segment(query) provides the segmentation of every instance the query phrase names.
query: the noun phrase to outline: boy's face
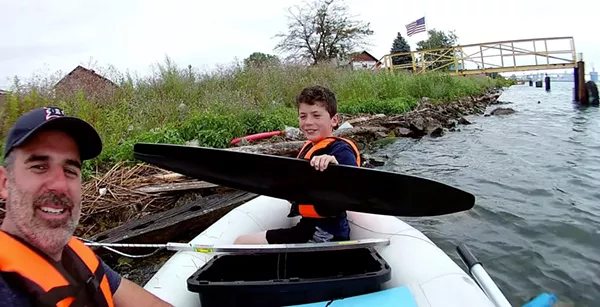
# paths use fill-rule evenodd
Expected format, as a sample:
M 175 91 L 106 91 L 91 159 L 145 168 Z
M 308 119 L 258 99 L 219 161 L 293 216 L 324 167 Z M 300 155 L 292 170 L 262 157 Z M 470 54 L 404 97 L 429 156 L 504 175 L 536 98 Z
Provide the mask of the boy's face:
M 303 103 L 299 105 L 299 125 L 306 138 L 314 142 L 320 141 L 324 138 L 332 136 L 333 129 L 338 123 L 338 116 L 337 114 L 332 117 L 331 118 L 323 103 L 317 103 L 310 105 Z

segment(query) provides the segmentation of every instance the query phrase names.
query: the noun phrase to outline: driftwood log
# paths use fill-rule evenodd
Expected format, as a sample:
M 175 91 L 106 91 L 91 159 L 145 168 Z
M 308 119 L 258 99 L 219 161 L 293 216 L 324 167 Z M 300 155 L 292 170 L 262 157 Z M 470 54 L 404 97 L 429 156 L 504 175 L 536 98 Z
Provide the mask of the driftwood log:
M 290 141 L 292 142 L 270 143 L 243 146 L 228 148 L 228 150 L 245 152 L 252 153 L 264 154 L 285 156 L 294 157 L 296 156 L 304 143 L 304 141 Z
M 305 141 L 288 141 L 290 142 L 269 143 L 250 145 L 228 148 L 228 150 L 252 153 L 275 155 L 291 157 L 296 157 L 298 153 Z M 336 130 L 333 135 L 340 137 L 359 137 L 368 136 L 376 134 L 380 134 L 385 135 L 391 131 L 391 129 L 384 127 L 353 127 L 355 128 L 348 129 Z
M 188 181 L 186 182 L 180 182 L 159 184 L 146 186 L 138 188 L 136 191 L 146 193 L 158 193 L 180 191 L 186 191 L 191 190 L 213 188 L 218 187 L 218 185 L 202 181 Z M 183 176 L 178 174 L 176 175 Z

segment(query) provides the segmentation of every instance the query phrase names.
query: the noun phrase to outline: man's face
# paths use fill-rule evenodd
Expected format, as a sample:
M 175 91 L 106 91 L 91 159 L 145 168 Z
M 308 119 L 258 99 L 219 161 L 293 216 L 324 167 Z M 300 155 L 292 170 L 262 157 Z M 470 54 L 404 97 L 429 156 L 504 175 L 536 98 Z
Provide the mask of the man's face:
M 81 164 L 77 145 L 72 138 L 63 132 L 55 131 L 45 131 L 39 133 L 18 148 L 13 149 L 14 161 L 11 172 L 3 168 L 0 172 L 0 196 L 6 200 L 6 214 L 2 229 L 22 237 L 41 250 L 51 255 L 59 255 L 74 232 L 80 218 L 81 206 Z

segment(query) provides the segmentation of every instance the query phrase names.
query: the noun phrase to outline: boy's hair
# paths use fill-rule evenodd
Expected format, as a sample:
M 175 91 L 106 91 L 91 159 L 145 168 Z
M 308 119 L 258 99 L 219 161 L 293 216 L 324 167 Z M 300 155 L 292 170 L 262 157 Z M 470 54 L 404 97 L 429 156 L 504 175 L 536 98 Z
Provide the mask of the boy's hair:
M 332 117 L 337 114 L 337 101 L 334 93 L 330 90 L 322 86 L 311 86 L 303 89 L 301 93 L 296 96 L 296 103 L 298 107 L 303 103 L 310 105 L 317 104 L 324 107 L 328 112 L 331 118 Z

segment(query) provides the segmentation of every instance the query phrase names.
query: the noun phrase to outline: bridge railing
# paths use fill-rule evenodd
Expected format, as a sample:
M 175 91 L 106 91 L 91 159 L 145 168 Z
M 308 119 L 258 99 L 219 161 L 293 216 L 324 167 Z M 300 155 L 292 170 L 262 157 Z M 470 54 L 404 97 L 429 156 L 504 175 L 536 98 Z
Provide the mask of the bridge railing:
M 466 75 L 500 72 L 539 70 L 571 68 L 576 67 L 576 51 L 573 37 L 553 37 L 549 38 L 542 38 L 502 41 L 456 46 L 447 48 L 432 49 L 385 55 L 381 60 L 383 67 L 392 70 L 404 70 L 419 73 L 427 71 L 443 71 L 451 74 Z

